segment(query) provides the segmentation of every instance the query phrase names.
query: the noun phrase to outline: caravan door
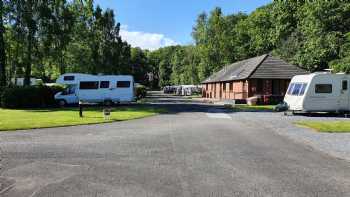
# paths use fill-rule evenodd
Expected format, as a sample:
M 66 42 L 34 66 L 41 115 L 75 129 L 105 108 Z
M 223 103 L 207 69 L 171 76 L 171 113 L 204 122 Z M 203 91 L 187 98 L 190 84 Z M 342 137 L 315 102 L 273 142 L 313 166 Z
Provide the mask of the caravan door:
M 118 80 L 116 83 L 116 88 L 118 96 L 118 100 L 122 102 L 127 102 L 132 101 L 133 95 L 133 85 L 131 80 Z
M 350 103 L 349 98 L 350 94 L 349 89 L 349 80 L 346 78 L 342 78 L 340 82 L 340 93 L 338 102 L 339 108 L 339 110 L 344 111 L 348 111 L 350 110 L 349 105 Z

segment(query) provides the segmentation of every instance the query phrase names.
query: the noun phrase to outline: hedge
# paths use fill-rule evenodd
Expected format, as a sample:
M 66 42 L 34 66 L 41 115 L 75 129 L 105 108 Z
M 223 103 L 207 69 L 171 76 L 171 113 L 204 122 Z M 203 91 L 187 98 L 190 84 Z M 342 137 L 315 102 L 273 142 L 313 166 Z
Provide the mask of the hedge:
M 136 85 L 135 91 L 135 95 L 137 99 L 141 99 L 146 97 L 147 93 L 147 90 L 145 86 L 141 85 L 137 86 Z
M 63 88 L 56 86 L 51 87 L 45 86 L 29 86 L 27 87 L 13 87 L 4 89 L 1 95 L 1 106 L 5 108 L 31 108 L 46 107 L 50 107 L 55 106 L 56 102 L 55 101 L 54 96 L 57 92 L 62 91 Z

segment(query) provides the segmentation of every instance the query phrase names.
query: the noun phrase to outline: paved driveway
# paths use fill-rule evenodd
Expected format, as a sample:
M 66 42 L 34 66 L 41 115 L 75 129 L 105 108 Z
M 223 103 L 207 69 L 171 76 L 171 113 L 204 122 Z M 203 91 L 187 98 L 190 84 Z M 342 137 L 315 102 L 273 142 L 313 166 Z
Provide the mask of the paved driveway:
M 232 118 L 238 115 L 228 113 L 223 109 L 210 105 L 187 103 L 163 97 L 162 106 L 170 108 L 170 113 L 143 119 L 107 124 L 13 132 L 0 132 L 0 141 L 2 164 L 0 179 L 2 189 L 7 188 L 0 196 L 67 197 L 138 196 L 142 197 L 179 196 L 217 197 L 234 196 L 281 196 L 285 197 L 322 196 L 350 196 L 350 164 L 317 151 L 302 143 L 297 143 L 270 130 L 267 122 L 260 125 L 243 118 Z

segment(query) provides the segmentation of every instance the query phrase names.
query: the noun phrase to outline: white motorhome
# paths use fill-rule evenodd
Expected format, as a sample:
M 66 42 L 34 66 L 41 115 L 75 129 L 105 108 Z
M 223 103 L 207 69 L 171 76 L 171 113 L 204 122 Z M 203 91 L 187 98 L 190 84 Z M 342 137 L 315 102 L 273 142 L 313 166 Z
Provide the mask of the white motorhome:
M 345 74 L 341 73 L 337 74 L 333 74 L 328 72 L 313 73 L 306 75 L 300 75 L 293 77 L 290 84 L 285 97 L 284 100 L 289 110 L 295 112 L 295 111 L 308 112 L 350 112 L 350 92 L 349 87 L 350 75 Z
M 55 83 L 61 84 L 66 86 L 66 89 L 62 92 L 57 93 L 55 96 L 55 100 L 61 105 L 71 104 L 75 104 L 80 101 L 90 103 L 106 103 L 110 104 L 115 103 L 122 103 L 134 101 L 134 81 L 132 76 L 120 75 L 94 75 L 74 73 L 69 73 L 60 76 Z

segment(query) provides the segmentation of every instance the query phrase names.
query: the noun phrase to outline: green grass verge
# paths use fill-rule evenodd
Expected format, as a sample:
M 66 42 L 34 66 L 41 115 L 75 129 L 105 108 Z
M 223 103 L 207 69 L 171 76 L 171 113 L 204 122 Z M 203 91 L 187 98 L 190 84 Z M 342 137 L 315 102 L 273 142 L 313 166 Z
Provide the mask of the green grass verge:
M 331 133 L 350 133 L 350 121 L 300 121 L 295 123 L 297 124 L 297 125 L 311 128 L 316 130 L 320 132 Z
M 196 95 L 186 96 L 182 96 L 187 99 L 191 99 L 202 98 L 202 95 L 198 94 L 194 94 Z
M 110 120 L 104 120 L 102 111 L 102 107 L 86 108 L 84 109 L 83 118 L 79 118 L 79 108 L 50 109 L 46 109 L 22 110 L 4 109 L 0 109 L 0 131 L 16 130 L 25 129 L 45 128 L 65 126 L 69 126 L 89 124 L 105 123 L 110 122 L 127 120 L 141 118 L 159 114 L 160 113 L 165 112 L 165 109 L 156 109 L 151 107 L 139 106 L 133 106 L 129 107 L 115 107 L 112 111 L 111 115 Z
M 235 107 L 233 107 L 234 110 L 241 111 L 273 111 L 273 110 L 275 106 L 276 105 L 260 105 L 252 106 L 244 104 L 236 104 Z

